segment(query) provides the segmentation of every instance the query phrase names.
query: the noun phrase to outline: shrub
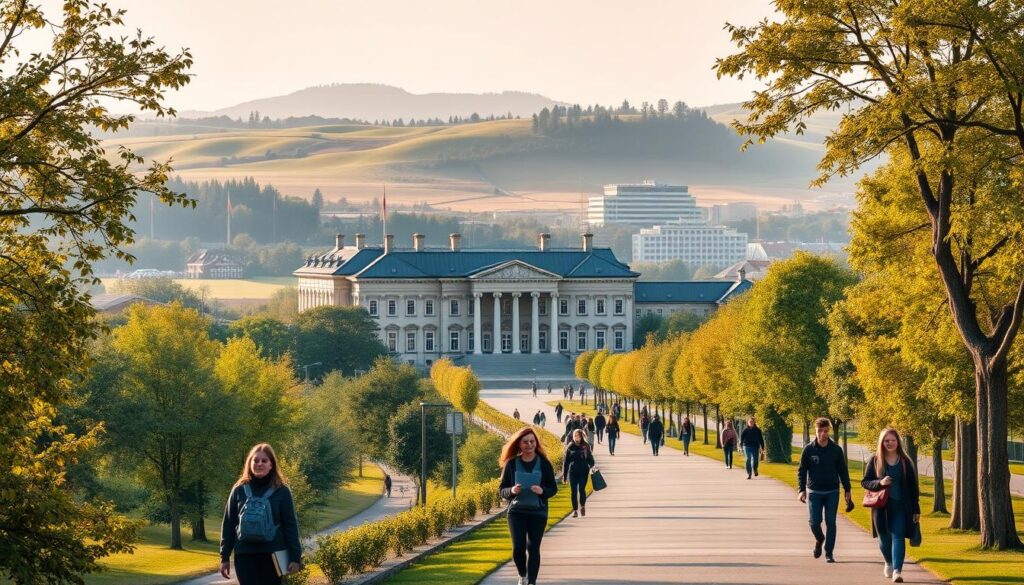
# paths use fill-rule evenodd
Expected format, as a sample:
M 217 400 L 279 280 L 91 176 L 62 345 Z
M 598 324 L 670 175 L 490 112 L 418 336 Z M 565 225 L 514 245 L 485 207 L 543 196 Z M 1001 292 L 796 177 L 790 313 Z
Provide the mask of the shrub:
M 497 467 L 497 460 L 504 441 L 498 436 L 491 433 L 472 433 L 459 450 L 459 461 L 461 473 L 461 480 L 464 484 L 489 482 L 497 476 L 500 472 Z

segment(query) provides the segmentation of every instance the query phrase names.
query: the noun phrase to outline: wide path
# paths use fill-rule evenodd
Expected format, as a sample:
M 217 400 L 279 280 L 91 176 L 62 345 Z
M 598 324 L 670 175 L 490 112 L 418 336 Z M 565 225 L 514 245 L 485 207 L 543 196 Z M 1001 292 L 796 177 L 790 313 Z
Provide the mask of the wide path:
M 396 514 L 406 510 L 415 504 L 416 494 L 416 488 L 411 478 L 397 474 L 389 470 L 385 470 L 392 474 L 392 498 L 382 497 L 364 511 L 319 532 L 305 541 L 304 546 L 308 550 L 310 545 L 317 537 L 342 531 L 365 523 L 379 520 Z M 224 579 L 217 572 L 183 582 L 178 585 L 222 585 L 237 584 L 237 579 Z
M 798 502 L 793 489 L 779 481 L 763 476 L 749 481 L 741 469 L 726 470 L 721 462 L 697 456 L 684 457 L 679 450 L 664 448 L 656 459 L 638 437 L 624 434 L 613 457 L 608 456 L 606 445 L 598 445 L 594 453 L 610 487 L 590 497 L 585 518 L 568 518 L 548 531 L 543 542 L 539 584 L 585 584 L 589 585 L 643 583 L 821 585 L 883 583 L 881 555 L 871 536 L 846 518 L 840 516 L 835 565 L 811 557 L 813 539 L 807 526 L 807 507 Z M 564 427 L 557 423 L 552 408 L 543 403 L 546 393 L 535 399 L 525 390 L 485 390 L 481 398 L 507 414 L 517 407 L 527 420 L 540 408 L 548 415 L 548 428 L 557 432 Z M 519 577 L 510 562 L 482 582 L 486 585 L 514 585 Z M 943 583 L 919 566 L 908 562 L 904 571 L 905 583 Z

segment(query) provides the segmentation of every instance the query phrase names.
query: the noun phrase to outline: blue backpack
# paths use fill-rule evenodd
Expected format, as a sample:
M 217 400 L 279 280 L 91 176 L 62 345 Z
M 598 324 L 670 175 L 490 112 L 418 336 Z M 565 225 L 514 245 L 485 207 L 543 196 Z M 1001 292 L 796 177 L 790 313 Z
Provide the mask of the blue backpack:
M 260 497 L 254 496 L 249 484 L 244 484 L 243 486 L 246 497 L 240 511 L 237 529 L 237 537 L 240 542 L 255 543 L 266 543 L 274 541 L 278 527 L 274 524 L 272 508 L 269 499 L 274 490 L 273 485 Z

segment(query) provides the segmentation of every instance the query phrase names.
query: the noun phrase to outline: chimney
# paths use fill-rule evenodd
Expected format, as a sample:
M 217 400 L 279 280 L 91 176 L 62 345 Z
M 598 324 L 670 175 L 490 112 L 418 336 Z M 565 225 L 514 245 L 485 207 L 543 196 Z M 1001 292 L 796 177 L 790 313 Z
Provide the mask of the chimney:
M 449 235 L 450 243 L 450 249 L 454 252 L 459 250 L 460 246 L 461 235 L 457 233 L 453 233 Z
M 585 252 L 593 252 L 593 233 L 584 233 L 582 236 L 582 250 Z
M 384 240 L 384 253 L 386 254 L 391 252 L 393 248 L 393 240 L 394 236 L 390 234 L 386 234 Z
M 550 234 L 546 233 L 540 233 L 539 236 L 539 243 L 538 243 L 540 251 L 545 252 L 543 251 L 548 251 L 550 236 Z
M 358 232 L 355 236 L 355 246 L 357 249 L 361 249 L 364 247 L 365 239 L 365 235 Z
M 337 234 L 336 237 L 336 249 L 341 250 L 344 246 L 344 235 L 342 234 Z
M 744 281 L 746 276 L 746 272 L 745 268 L 742 267 L 738 269 L 737 278 L 738 282 L 740 282 Z
M 415 252 L 422 252 L 424 249 L 424 241 L 425 235 L 417 233 L 413 235 L 413 244 Z

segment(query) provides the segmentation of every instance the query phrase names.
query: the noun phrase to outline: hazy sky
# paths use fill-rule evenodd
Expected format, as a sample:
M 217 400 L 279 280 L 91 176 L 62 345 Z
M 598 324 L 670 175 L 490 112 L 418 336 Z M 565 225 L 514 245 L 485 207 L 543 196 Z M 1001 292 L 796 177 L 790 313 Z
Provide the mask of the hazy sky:
M 128 9 L 127 25 L 141 28 L 169 48 L 189 46 L 195 58 L 194 81 L 171 99 L 176 108 L 211 110 L 251 99 L 283 94 L 314 85 L 353 82 L 375 82 L 400 86 L 414 93 L 445 91 L 458 92 L 529 91 L 570 102 L 614 104 L 628 97 L 632 102 L 681 99 L 694 106 L 739 101 L 750 95 L 751 81 L 716 80 L 712 67 L 715 58 L 735 50 L 722 26 L 726 21 L 749 24 L 772 13 L 770 0 L 648 0 L 642 1 L 570 0 L 547 2 L 532 0 L 175 0 L 110 0 L 111 5 Z

